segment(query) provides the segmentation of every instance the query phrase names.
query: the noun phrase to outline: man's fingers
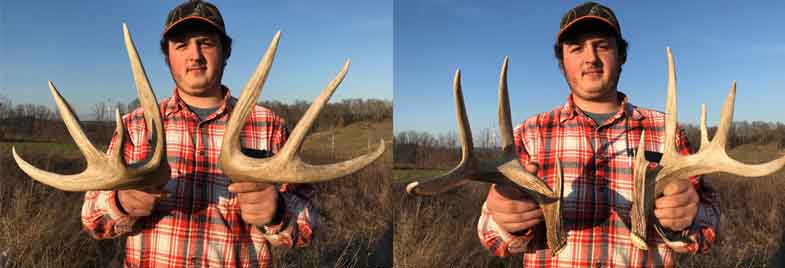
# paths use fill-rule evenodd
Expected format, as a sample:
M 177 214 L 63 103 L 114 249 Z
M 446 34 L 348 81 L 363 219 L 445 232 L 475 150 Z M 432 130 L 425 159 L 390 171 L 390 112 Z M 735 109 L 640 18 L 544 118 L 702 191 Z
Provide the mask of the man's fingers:
M 233 193 L 239 193 L 256 192 L 261 191 L 273 186 L 273 184 L 260 183 L 252 182 L 240 182 L 236 183 L 232 183 L 228 186 L 228 190 Z
M 144 192 L 136 190 L 129 190 L 123 193 L 122 200 L 124 207 L 128 207 L 132 208 L 141 207 L 148 203 L 154 202 L 154 197 L 150 196 Z
M 683 230 L 691 225 L 692 221 L 684 219 L 678 219 L 676 220 L 660 220 L 660 225 L 674 231 L 679 231 Z
M 527 221 L 518 223 L 504 224 L 501 225 L 507 232 L 512 233 L 518 232 L 532 227 L 542 222 L 542 219 L 534 219 Z
M 254 204 L 259 203 L 267 199 L 266 194 L 264 194 L 256 192 L 251 192 L 253 193 L 238 193 L 237 195 L 238 201 L 242 204 Z
M 694 194 L 688 191 L 672 195 L 667 195 L 659 197 L 655 201 L 655 208 L 672 208 L 685 206 L 689 204 L 698 202 L 698 198 L 696 193 Z
M 672 195 L 682 193 L 688 190 L 693 185 L 687 180 L 677 180 L 668 184 L 667 184 L 663 190 L 663 194 L 667 196 L 668 195 Z
M 145 216 L 149 216 L 152 212 L 152 209 L 138 208 L 133 208 L 128 211 L 129 215 L 139 217 Z
M 488 209 L 491 213 L 525 213 L 540 210 L 539 206 L 536 202 L 530 201 L 510 201 L 508 202 L 502 202 L 486 204 Z
M 486 204 L 488 209 L 492 212 L 513 213 L 520 213 L 527 212 L 533 210 L 539 209 L 539 205 L 534 201 L 530 199 L 524 194 L 518 199 L 510 199 L 500 194 L 493 192 L 489 196 Z
M 658 208 L 654 210 L 655 217 L 661 220 L 666 219 L 675 219 L 690 218 L 694 217 L 697 211 L 697 204 L 690 204 L 684 207 L 674 208 Z
M 517 200 L 523 198 L 525 195 L 523 191 L 519 189 L 515 186 L 508 184 L 500 183 L 502 184 L 497 184 L 493 187 L 491 191 L 495 192 L 495 197 L 504 200 Z
M 163 193 L 153 194 L 147 193 L 143 191 L 135 190 L 124 190 L 118 192 L 121 207 L 130 215 L 135 216 L 148 216 L 151 212 L 157 201 L 160 197 L 164 195 Z
M 538 164 L 535 162 L 529 162 L 525 167 L 526 171 L 533 174 L 536 174 L 538 169 Z
M 161 192 L 163 193 L 150 194 L 155 200 L 156 202 L 161 199 L 168 198 L 169 194 L 170 193 L 165 192 Z
M 495 213 L 491 214 L 494 220 L 498 223 L 502 223 L 506 224 L 513 223 L 518 223 L 541 219 L 543 218 L 542 210 L 538 209 L 533 210 L 521 213 Z

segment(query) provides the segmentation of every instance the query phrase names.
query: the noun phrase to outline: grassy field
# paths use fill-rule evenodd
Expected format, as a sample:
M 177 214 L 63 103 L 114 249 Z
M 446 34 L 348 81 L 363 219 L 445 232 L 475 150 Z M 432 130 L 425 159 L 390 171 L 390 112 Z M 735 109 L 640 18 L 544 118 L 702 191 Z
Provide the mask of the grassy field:
M 319 192 L 314 200 L 321 229 L 316 230 L 316 239 L 309 248 L 288 250 L 274 249 L 275 267 L 391 267 L 392 231 L 391 171 L 392 161 L 392 120 L 381 122 L 352 124 L 344 128 L 314 133 L 305 142 L 303 152 L 305 160 L 322 163 L 344 160 L 367 152 L 369 136 L 372 141 L 371 146 L 377 146 L 379 138 L 385 138 L 387 150 L 381 160 L 355 174 L 331 182 L 316 184 Z M 117 267 L 121 265 L 124 254 L 124 239 L 95 241 L 82 231 L 80 216 L 83 194 L 63 192 L 33 181 L 18 169 L 11 156 L 11 143 L 0 143 L 0 251 L 0 267 L 4 267 L 2 258 L 11 267 Z M 84 169 L 84 161 L 73 143 L 63 144 L 40 142 L 13 143 L 24 158 L 42 169 L 67 174 L 77 173 Z M 335 148 L 328 142 L 335 136 Z
M 397 267 L 520 267 L 521 262 L 520 255 L 504 259 L 491 256 L 480 244 L 476 234 L 476 226 L 480 209 L 487 193 L 488 184 L 473 182 L 443 194 L 430 197 L 415 197 L 405 193 L 404 185 L 414 177 L 427 177 L 440 174 L 446 170 L 395 169 L 393 189 L 396 201 L 395 226 L 395 262 Z M 706 255 L 677 255 L 677 267 L 785 267 L 785 249 L 781 246 L 785 238 L 785 194 L 785 169 L 772 175 L 761 178 L 744 178 L 723 174 L 714 174 L 707 176 L 707 180 L 720 194 L 722 215 L 718 241 Z M 728 151 L 732 157 L 746 163 L 759 163 L 771 160 L 780 155 L 775 146 L 743 145 Z
M 319 191 L 315 203 L 322 224 L 311 247 L 291 250 L 273 250 L 277 267 L 390 267 L 394 261 L 396 267 L 520 267 L 521 257 L 497 258 L 480 246 L 476 233 L 476 222 L 489 185 L 481 183 L 470 183 L 444 194 L 431 197 L 415 197 L 405 193 L 405 183 L 414 178 L 430 177 L 448 171 L 444 169 L 415 169 L 411 167 L 393 170 L 392 137 L 392 121 L 353 124 L 346 127 L 314 133 L 306 140 L 303 152 L 306 160 L 317 163 L 341 161 L 368 152 L 369 145 L 373 148 L 383 136 L 388 146 L 382 160 L 356 174 L 328 183 L 317 184 Z M 0 142 L 0 248 L 0 256 L 6 255 L 11 267 L 116 267 L 122 262 L 124 239 L 95 241 L 82 232 L 79 216 L 82 194 L 61 192 L 33 181 L 19 171 L 11 157 L 9 143 Z M 678 267 L 785 267 L 785 253 L 783 249 L 785 216 L 785 170 L 767 177 L 751 179 L 719 174 L 708 176 L 706 180 L 720 192 L 722 220 L 717 244 L 705 255 L 678 255 L 677 260 Z M 73 144 L 31 142 L 16 143 L 18 151 L 29 161 L 42 169 L 75 174 L 84 168 L 84 162 Z M 742 145 L 731 150 L 732 157 L 748 163 L 758 163 L 773 159 L 780 154 L 774 146 Z
M 414 169 L 416 168 L 401 169 L 397 168 L 393 170 L 393 182 L 408 182 L 419 179 L 432 177 L 440 175 L 450 171 L 445 169 Z

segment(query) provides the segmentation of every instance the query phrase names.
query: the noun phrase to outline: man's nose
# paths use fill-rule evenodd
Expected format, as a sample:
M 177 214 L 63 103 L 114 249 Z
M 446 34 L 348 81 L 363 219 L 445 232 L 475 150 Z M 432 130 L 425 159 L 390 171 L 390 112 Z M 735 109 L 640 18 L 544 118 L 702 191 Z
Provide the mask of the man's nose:
M 187 48 L 186 52 L 189 60 L 199 60 L 203 59 L 203 54 L 199 45 L 197 44 L 190 44 Z
M 597 52 L 597 48 L 593 46 L 590 46 L 583 50 L 583 59 L 585 63 L 589 63 L 594 64 L 600 62 L 599 56 Z

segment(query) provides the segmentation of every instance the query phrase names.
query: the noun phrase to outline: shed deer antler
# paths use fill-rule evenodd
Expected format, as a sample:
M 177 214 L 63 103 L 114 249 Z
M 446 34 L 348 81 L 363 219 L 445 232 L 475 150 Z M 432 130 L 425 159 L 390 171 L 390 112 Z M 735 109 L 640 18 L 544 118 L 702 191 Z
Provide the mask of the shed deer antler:
M 118 139 L 112 148 L 112 153 L 108 155 L 97 150 L 92 144 L 83 131 L 78 120 L 70 106 L 60 94 L 50 80 L 49 86 L 56 103 L 57 108 L 69 132 L 81 152 L 85 156 L 87 163 L 87 168 L 79 174 L 69 175 L 58 174 L 38 169 L 21 158 L 13 147 L 12 150 L 15 161 L 22 170 L 32 178 L 47 185 L 66 191 L 115 190 L 163 186 L 169 179 L 170 169 L 166 160 L 166 150 L 162 119 L 157 100 L 150 85 L 126 24 L 122 24 L 125 43 L 127 49 L 138 94 L 148 129 L 151 134 L 155 148 L 152 154 L 145 161 L 126 165 L 122 159 L 124 134 L 125 130 L 118 110 L 116 114 L 116 133 Z
M 460 139 L 462 144 L 462 159 L 456 167 L 444 175 L 410 183 L 407 187 L 407 193 L 418 195 L 432 195 L 444 192 L 473 180 L 499 184 L 508 184 L 513 183 L 519 186 L 537 202 L 543 211 L 547 232 L 547 242 L 552 254 L 556 254 L 562 249 L 566 242 L 566 235 L 562 229 L 561 214 L 562 185 L 563 179 L 560 161 L 555 158 L 556 172 L 555 190 L 553 190 L 539 178 L 525 170 L 521 164 L 514 148 L 507 83 L 507 72 L 508 60 L 506 56 L 501 71 L 499 83 L 499 106 L 498 110 L 499 124 L 502 140 L 502 154 L 500 159 L 492 165 L 481 165 L 474 155 L 474 151 L 471 132 L 467 117 L 461 89 L 460 70 L 456 71 L 453 83 L 456 107 L 456 114 Z
M 681 155 L 676 151 L 675 142 L 677 125 L 676 100 L 676 84 L 674 60 L 670 48 L 667 48 L 668 66 L 668 75 L 665 132 L 665 145 L 662 158 L 659 164 L 660 169 L 647 172 L 646 168 L 649 163 L 643 156 L 644 152 L 644 132 L 641 138 L 635 158 L 634 171 L 635 188 L 633 206 L 631 214 L 633 237 L 633 244 L 642 249 L 648 249 L 645 242 L 647 222 L 655 198 L 661 195 L 666 185 L 677 180 L 682 180 L 693 176 L 717 172 L 723 172 L 746 177 L 756 177 L 765 176 L 773 173 L 785 166 L 785 156 L 763 164 L 745 164 L 731 158 L 726 152 L 729 130 L 732 124 L 736 86 L 735 80 L 731 87 L 721 112 L 719 124 L 713 140 L 709 143 L 706 125 L 706 110 L 703 104 L 701 111 L 701 146 L 697 153 L 690 155 Z
M 263 86 L 274 59 L 281 32 L 277 32 L 254 73 L 247 83 L 227 123 L 219 159 L 224 174 L 234 181 L 293 183 L 308 183 L 325 181 L 351 174 L 373 162 L 383 154 L 385 147 L 383 138 L 375 151 L 344 162 L 325 165 L 311 165 L 302 161 L 298 155 L 300 148 L 309 129 L 335 90 L 344 78 L 350 64 L 348 60 L 338 74 L 315 100 L 297 124 L 280 152 L 269 158 L 260 159 L 248 157 L 241 152 L 239 138 L 241 129 L 249 112 L 251 112 Z

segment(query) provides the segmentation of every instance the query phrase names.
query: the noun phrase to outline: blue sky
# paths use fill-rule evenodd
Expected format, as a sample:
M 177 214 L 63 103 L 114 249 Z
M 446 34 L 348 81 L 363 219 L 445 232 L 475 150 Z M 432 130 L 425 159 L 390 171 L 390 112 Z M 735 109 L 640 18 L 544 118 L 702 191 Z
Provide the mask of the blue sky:
M 395 0 L 394 70 L 395 132 L 414 130 L 441 133 L 455 130 L 452 78 L 457 67 L 461 69 L 464 95 L 473 131 L 496 126 L 497 88 L 500 66 L 505 55 L 511 57 L 508 78 L 514 125 L 534 114 L 549 110 L 564 103 L 569 90 L 554 58 L 552 48 L 561 15 L 582 1 L 531 1 Z M 785 37 L 782 16 L 785 12 L 785 1 L 606 1 L 602 3 L 612 8 L 620 21 L 622 33 L 631 46 L 618 88 L 628 95 L 634 105 L 664 110 L 667 64 L 665 48 L 670 45 L 676 59 L 679 120 L 684 123 L 698 123 L 701 103 L 707 103 L 709 125 L 716 124 L 722 103 L 733 80 L 737 81 L 735 120 L 785 121 Z
M 170 9 L 183 1 L 2 1 L 0 3 L 0 41 L 0 94 L 10 97 L 14 104 L 31 103 L 55 107 L 46 82 L 51 79 L 80 115 L 89 114 L 94 103 L 107 100 L 128 102 L 136 97 L 127 56 L 122 40 L 122 23 L 127 22 L 158 99 L 172 95 L 174 85 L 159 48 L 159 42 L 164 20 Z M 349 1 L 217 1 L 210 1 L 218 6 L 224 18 L 228 34 L 233 38 L 233 52 L 226 68 L 223 81 L 237 96 L 258 63 L 275 32 L 280 29 L 283 33 L 276 60 L 260 99 L 273 99 L 287 102 L 314 99 L 340 69 L 347 58 L 351 58 L 352 65 L 346 78 L 333 96 L 333 100 L 348 98 L 367 98 L 392 99 L 393 33 L 392 0 L 378 1 L 353 0 Z

